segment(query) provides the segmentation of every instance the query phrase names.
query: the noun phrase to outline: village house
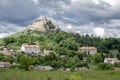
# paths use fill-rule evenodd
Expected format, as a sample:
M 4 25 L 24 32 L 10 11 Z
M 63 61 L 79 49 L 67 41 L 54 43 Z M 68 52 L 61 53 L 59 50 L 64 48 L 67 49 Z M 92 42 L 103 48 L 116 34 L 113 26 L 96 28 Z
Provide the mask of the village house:
M 97 53 L 97 48 L 93 47 L 81 47 L 80 46 L 79 51 L 85 52 L 86 54 L 90 54 L 91 55 Z
M 13 52 L 7 49 L 8 48 L 3 48 L 3 54 L 6 55 L 11 55 L 12 53 Z
M 13 52 L 13 50 L 8 50 L 7 48 L 3 48 L 3 51 L 0 51 L 1 54 L 6 55 L 11 55 Z
M 118 65 L 120 66 L 120 60 L 119 60 L 116 58 L 105 58 L 104 61 L 104 63 L 108 63 Z
M 40 52 L 40 47 L 37 45 L 32 45 L 26 44 L 22 44 L 21 48 L 21 52 L 24 52 L 26 54 L 34 54 L 38 55 Z
M 0 62 L 0 68 L 10 68 L 11 66 L 10 62 Z

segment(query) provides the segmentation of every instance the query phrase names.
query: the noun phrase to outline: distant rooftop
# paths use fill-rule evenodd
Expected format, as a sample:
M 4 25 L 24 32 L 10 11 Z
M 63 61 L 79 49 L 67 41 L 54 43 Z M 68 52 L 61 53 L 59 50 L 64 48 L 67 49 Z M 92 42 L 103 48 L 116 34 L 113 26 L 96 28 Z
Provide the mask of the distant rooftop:
M 119 60 L 116 58 L 104 58 L 108 61 L 120 62 L 120 60 Z
M 34 45 L 24 44 L 21 46 L 28 47 L 35 48 L 35 47 L 39 48 L 39 46 L 38 45 Z
M 0 64 L 7 64 L 7 65 L 11 63 L 9 62 L 0 62 Z
M 96 50 L 98 48 L 94 47 L 80 47 L 79 50 Z

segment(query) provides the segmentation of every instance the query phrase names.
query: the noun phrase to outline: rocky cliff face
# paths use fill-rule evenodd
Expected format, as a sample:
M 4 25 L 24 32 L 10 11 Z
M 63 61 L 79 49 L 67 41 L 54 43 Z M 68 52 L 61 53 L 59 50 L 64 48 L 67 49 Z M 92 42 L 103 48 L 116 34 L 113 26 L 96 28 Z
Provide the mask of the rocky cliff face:
M 28 29 L 32 30 L 36 30 L 41 32 L 54 31 L 58 30 L 58 26 L 56 26 L 49 20 L 45 17 L 41 18 L 43 19 L 39 19 L 35 21 L 30 25 L 29 24 Z

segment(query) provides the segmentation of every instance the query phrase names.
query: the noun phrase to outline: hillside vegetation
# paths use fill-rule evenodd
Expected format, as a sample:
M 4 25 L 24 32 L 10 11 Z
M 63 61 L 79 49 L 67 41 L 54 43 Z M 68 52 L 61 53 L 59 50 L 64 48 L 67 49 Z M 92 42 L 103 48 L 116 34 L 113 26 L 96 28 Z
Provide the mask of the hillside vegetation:
M 116 50 L 120 51 L 120 39 L 118 38 L 101 38 L 93 36 L 85 35 L 87 36 L 82 36 L 78 34 L 70 33 L 65 32 L 60 30 L 56 31 L 51 31 L 44 33 L 38 31 L 32 30 L 27 30 L 27 29 L 21 32 L 19 32 L 13 35 L 6 37 L 2 39 L 0 39 L 0 43 L 1 47 L 3 45 L 10 49 L 19 50 L 21 45 L 25 43 L 34 44 L 36 44 L 40 46 L 43 51 L 44 48 L 54 50 L 60 53 L 61 54 L 66 54 L 68 50 L 72 50 L 76 51 L 79 47 L 84 46 L 93 46 L 97 47 L 98 51 L 98 53 L 110 53 L 108 52 L 112 50 Z M 58 49 L 59 47 L 59 51 Z

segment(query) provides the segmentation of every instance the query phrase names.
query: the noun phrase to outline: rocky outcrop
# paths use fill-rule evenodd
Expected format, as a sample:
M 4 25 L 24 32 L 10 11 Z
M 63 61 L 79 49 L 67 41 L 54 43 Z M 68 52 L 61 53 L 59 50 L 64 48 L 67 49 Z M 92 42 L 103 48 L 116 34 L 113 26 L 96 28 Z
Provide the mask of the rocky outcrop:
M 57 25 L 56 27 L 51 21 L 52 20 L 48 20 L 47 17 L 43 17 L 42 19 L 39 19 L 35 21 L 30 25 L 29 24 L 28 29 L 32 30 L 36 30 L 41 32 L 54 31 L 58 30 L 59 29 Z

